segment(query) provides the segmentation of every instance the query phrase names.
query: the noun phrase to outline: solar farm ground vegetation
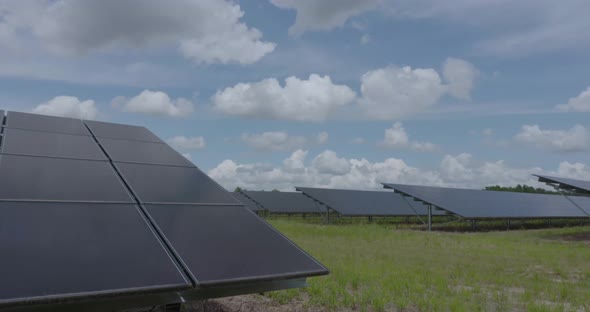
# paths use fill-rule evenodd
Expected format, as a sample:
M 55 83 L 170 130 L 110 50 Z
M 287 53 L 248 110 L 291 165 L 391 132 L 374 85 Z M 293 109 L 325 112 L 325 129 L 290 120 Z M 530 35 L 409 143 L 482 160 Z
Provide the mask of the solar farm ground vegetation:
M 531 230 L 461 233 L 449 232 L 426 232 L 400 228 L 399 225 L 354 223 L 331 225 L 324 225 L 294 218 L 274 218 L 270 223 L 332 270 L 329 276 L 310 279 L 308 288 L 274 292 L 265 295 L 282 304 L 305 301 L 305 306 L 312 310 L 395 311 L 590 311 L 590 228 L 585 226 Z

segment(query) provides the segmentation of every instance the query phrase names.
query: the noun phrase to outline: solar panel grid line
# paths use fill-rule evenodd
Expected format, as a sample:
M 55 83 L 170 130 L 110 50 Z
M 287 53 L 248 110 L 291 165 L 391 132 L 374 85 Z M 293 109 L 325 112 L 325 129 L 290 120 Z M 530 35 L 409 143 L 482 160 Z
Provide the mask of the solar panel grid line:
M 163 141 L 145 127 L 136 126 L 95 121 L 85 120 L 84 123 L 88 129 L 92 131 L 94 137 L 99 138 L 103 138 L 134 141 L 153 143 L 164 143 Z
M 192 277 L 190 274 L 190 270 L 185 266 L 181 257 L 174 249 L 172 245 L 168 241 L 165 235 L 160 231 L 158 226 L 147 211 L 143 207 L 138 197 L 114 164 L 110 156 L 101 144 L 98 139 L 94 134 L 91 128 L 85 123 L 85 125 L 100 148 L 109 161 L 109 162 L 119 178 L 129 192 L 140 209 L 141 216 L 146 220 L 151 231 L 155 234 L 159 241 L 165 242 L 164 247 L 168 254 L 172 256 L 172 261 L 177 267 L 181 269 L 183 273 L 183 277 Z M 194 288 L 199 282 L 194 278 L 189 281 Z
M 190 167 L 196 167 L 195 165 L 178 152 L 165 143 L 155 142 L 145 142 L 129 140 L 124 140 L 104 138 L 97 138 L 98 144 L 106 151 L 113 162 L 119 162 L 143 164 L 165 165 L 169 166 Z
M 8 111 L 6 117 L 6 122 L 4 127 L 24 130 L 55 133 L 60 134 L 72 134 L 77 135 L 90 136 L 81 119 L 62 117 L 49 116 L 18 112 Z

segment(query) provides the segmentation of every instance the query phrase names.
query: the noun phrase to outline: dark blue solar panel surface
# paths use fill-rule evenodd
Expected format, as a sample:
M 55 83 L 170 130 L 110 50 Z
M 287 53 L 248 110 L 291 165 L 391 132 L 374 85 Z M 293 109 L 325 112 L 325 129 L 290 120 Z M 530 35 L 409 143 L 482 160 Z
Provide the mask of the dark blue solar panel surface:
M 544 182 L 553 183 L 559 184 L 561 188 L 570 189 L 576 189 L 584 193 L 590 193 L 590 181 L 566 178 L 557 177 L 542 175 L 536 175 L 539 179 L 540 182 Z
M 213 203 L 240 204 L 229 193 L 196 167 L 180 167 L 149 165 L 129 163 L 117 163 L 115 164 L 130 187 L 142 203 Z
M 332 189 L 296 187 L 296 189 L 313 198 L 334 210 L 345 216 L 404 216 L 427 215 L 427 208 L 422 204 L 414 201 L 410 198 L 406 198 L 390 191 L 374 191 L 352 190 Z M 438 211 L 433 211 L 434 214 L 444 214 L 444 212 Z
M 98 138 L 99 143 L 102 145 L 111 159 L 116 162 L 129 162 L 151 164 L 156 164 L 182 166 L 195 167 L 192 163 L 165 143 L 157 143 L 137 141 L 125 140 L 102 138 Z
M 208 286 L 232 282 L 274 279 L 279 278 L 326 274 L 327 270 L 243 206 L 202 206 L 180 205 L 146 205 L 148 211 L 201 286 Z
M 134 202 L 111 166 L 108 162 L 83 160 L 52 158 L 10 155 L 0 155 L 0 199 L 5 200 L 42 200 L 65 201 L 92 201 L 115 202 Z
M 85 121 L 85 123 L 91 130 L 94 136 L 101 138 L 108 138 L 126 140 L 133 140 L 151 142 L 162 143 L 162 141 L 150 131 L 144 127 L 111 123 L 92 121 Z
M 570 203 L 567 199 L 560 195 L 554 195 L 522 193 L 449 188 L 407 185 L 384 183 L 383 186 L 414 197 L 448 211 L 466 218 L 547 218 L 570 217 L 587 217 L 588 215 Z M 574 198 L 586 212 L 590 213 L 590 198 L 579 198 Z
M 325 208 L 308 197 L 299 192 L 281 192 L 259 191 L 243 191 L 244 194 L 256 202 L 266 210 L 273 213 L 317 213 L 324 212 Z
M 3 144 L 1 149 L 2 153 L 39 156 L 56 157 L 61 157 L 81 159 L 100 160 L 107 160 L 100 148 L 91 136 L 74 135 L 57 133 L 35 131 L 7 128 L 4 132 Z
M 0 270 L 0 306 L 9 302 L 28 301 L 34 299 L 40 300 L 52 296 L 72 296 L 102 292 L 113 294 L 121 294 L 156 288 L 186 288 L 191 285 L 182 275 L 162 245 L 156 238 L 134 205 L 106 204 L 0 202 L 0 248 L 2 252 Z
M 239 192 L 232 192 L 231 195 L 244 205 L 244 206 L 252 211 L 259 211 L 264 210 L 259 206 L 255 203 L 255 202 Z
M 47 132 L 63 133 L 81 135 L 90 135 L 90 134 L 82 121 L 78 119 L 59 117 L 48 116 L 17 112 L 10 112 L 7 113 L 6 120 L 6 127 Z

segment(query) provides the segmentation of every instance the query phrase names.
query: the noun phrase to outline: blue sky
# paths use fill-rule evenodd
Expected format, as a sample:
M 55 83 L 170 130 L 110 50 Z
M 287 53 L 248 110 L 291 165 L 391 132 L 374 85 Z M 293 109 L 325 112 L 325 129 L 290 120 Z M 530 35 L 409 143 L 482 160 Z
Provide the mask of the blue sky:
M 380 0 L 306 1 L 284 0 L 231 2 L 221 0 L 160 2 L 139 0 L 84 2 L 70 0 L 52 1 L 0 1 L 0 100 L 4 109 L 144 125 L 171 144 L 228 189 L 239 185 L 250 189 L 291 189 L 296 185 L 368 189 L 380 187 L 379 182 L 479 187 L 490 184 L 534 183 L 530 173 L 544 173 L 590 180 L 590 40 L 587 1 L 487 1 Z

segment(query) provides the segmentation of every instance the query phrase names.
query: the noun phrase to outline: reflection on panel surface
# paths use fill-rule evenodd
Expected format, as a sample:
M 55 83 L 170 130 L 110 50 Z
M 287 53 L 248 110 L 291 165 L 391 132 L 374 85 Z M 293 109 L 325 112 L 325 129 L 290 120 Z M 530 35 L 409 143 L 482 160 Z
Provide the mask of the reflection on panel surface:
M 179 205 L 144 205 L 201 286 L 231 282 L 238 280 L 259 280 L 271 278 L 280 278 L 326 274 L 327 270 L 244 207 L 240 206 L 201 206 Z
M 162 141 L 150 131 L 144 127 L 120 124 L 92 121 L 85 121 L 85 123 L 91 130 L 94 136 L 98 137 L 128 140 L 132 140 L 163 143 Z
M 178 153 L 166 144 L 136 141 L 111 139 L 105 138 L 98 138 L 98 140 L 112 160 L 116 162 L 131 162 L 151 164 L 157 164 L 194 167 L 194 165 L 183 156 Z

